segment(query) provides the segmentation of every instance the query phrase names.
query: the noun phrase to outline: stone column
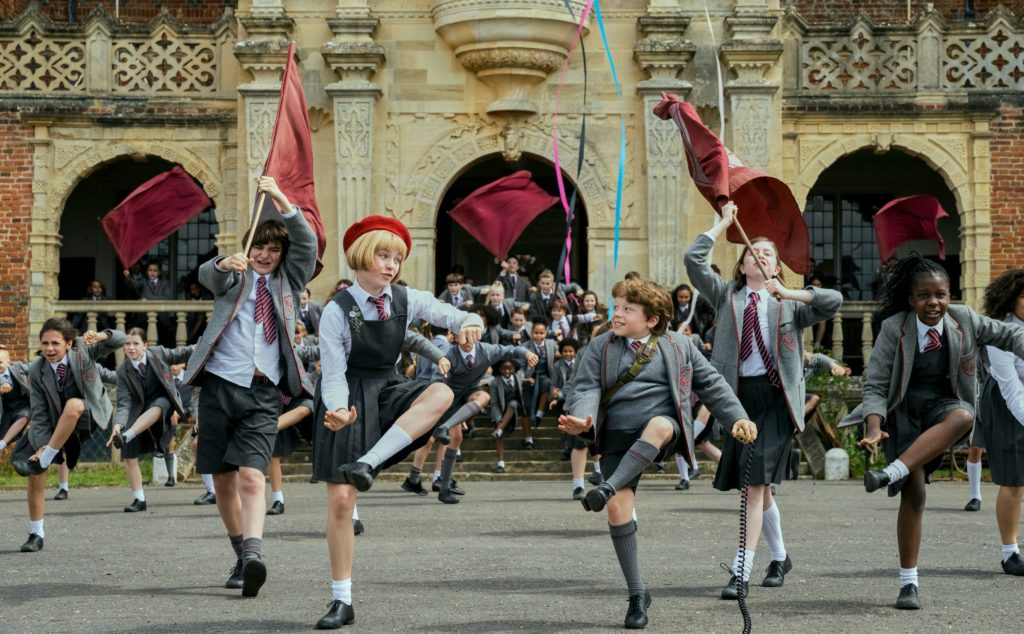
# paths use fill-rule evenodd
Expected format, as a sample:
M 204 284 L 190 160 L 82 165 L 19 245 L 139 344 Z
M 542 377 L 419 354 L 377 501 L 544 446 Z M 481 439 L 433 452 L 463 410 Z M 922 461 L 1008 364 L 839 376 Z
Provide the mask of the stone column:
M 682 37 L 691 19 L 676 10 L 663 9 L 656 12 L 652 12 L 638 19 L 643 38 L 634 45 L 634 59 L 650 77 L 638 83 L 637 91 L 643 100 L 645 131 L 646 192 L 648 233 L 648 274 L 652 280 L 668 286 L 678 284 L 685 276 L 681 245 L 683 241 L 681 215 L 686 213 L 687 169 L 679 133 L 674 123 L 657 118 L 652 111 L 664 91 L 687 98 L 692 84 L 678 78 L 693 57 L 696 46 Z
M 375 108 L 382 90 L 369 80 L 385 59 L 383 47 L 373 41 L 373 36 L 379 26 L 379 20 L 370 14 L 367 3 L 362 0 L 339 0 L 336 18 L 326 20 L 334 34 L 334 39 L 322 48 L 322 55 L 340 80 L 325 87 L 332 100 L 334 127 L 337 192 L 336 224 L 340 235 L 350 225 L 361 218 L 377 212 L 373 207 L 372 187 Z M 341 239 L 335 242 L 340 270 L 347 275 L 351 273 L 346 266 Z
M 237 230 L 242 233 L 248 229 L 253 205 L 255 201 L 255 180 L 262 172 L 268 152 L 280 94 L 281 79 L 289 46 L 289 36 L 295 22 L 285 14 L 281 0 L 254 0 L 250 15 L 239 18 L 246 32 L 246 37 L 235 44 L 234 53 L 242 67 L 253 80 L 238 86 L 240 109 L 243 115 L 239 120 L 239 157 L 245 156 L 245 169 L 238 169 L 238 217 Z M 218 244 L 221 249 L 231 249 L 232 245 Z
M 781 79 L 781 70 L 777 64 L 784 47 L 774 34 L 778 18 L 757 0 L 745 0 L 738 4 L 732 16 L 726 18 L 726 26 L 731 38 L 722 44 L 721 52 L 727 68 L 736 76 L 725 83 L 725 93 L 729 100 L 730 136 L 726 143 L 743 163 L 770 173 L 781 175 L 781 151 L 782 147 L 781 112 L 776 101 Z

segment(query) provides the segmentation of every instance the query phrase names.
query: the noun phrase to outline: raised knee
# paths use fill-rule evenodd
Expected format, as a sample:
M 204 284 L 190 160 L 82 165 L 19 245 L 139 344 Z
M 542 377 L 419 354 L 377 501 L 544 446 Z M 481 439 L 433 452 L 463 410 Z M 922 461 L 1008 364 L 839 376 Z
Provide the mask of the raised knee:
M 64 410 L 65 413 L 79 418 L 85 411 L 85 404 L 83 400 L 79 398 L 72 398 L 67 400 Z

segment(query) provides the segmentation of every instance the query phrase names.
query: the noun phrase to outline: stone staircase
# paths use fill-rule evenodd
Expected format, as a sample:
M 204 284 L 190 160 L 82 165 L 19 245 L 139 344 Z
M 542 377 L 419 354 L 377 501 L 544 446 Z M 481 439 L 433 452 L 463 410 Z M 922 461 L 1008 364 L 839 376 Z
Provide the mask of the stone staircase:
M 519 427 L 506 441 L 505 454 L 506 472 L 502 474 L 494 473 L 496 465 L 495 442 L 491 437 L 492 425 L 488 418 L 475 418 L 476 433 L 473 438 L 465 438 L 461 448 L 462 453 L 453 477 L 460 481 L 515 480 L 520 481 L 566 480 L 571 478 L 570 461 L 562 461 L 561 437 L 555 418 L 544 418 L 539 429 L 534 429 L 534 449 L 522 449 L 524 435 Z M 311 476 L 311 451 L 307 447 L 294 452 L 281 466 L 286 481 L 308 481 Z M 377 481 L 390 482 L 401 482 L 409 472 L 412 455 L 406 461 L 380 474 Z M 673 457 L 665 461 L 665 474 L 658 474 L 654 465 L 644 477 L 676 481 L 679 476 Z M 709 460 L 700 460 L 701 475 L 706 478 L 715 472 L 715 464 Z M 427 477 L 433 472 L 436 449 L 432 449 L 423 470 Z M 587 475 L 592 471 L 592 464 L 588 456 Z

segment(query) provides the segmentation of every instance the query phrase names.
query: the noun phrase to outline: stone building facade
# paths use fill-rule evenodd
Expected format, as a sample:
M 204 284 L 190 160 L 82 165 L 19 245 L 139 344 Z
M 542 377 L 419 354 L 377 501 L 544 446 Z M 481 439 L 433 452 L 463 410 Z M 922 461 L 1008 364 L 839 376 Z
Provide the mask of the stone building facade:
M 683 280 L 683 247 L 712 222 L 711 210 L 690 184 L 675 127 L 649 114 L 663 90 L 686 96 L 744 162 L 782 177 L 814 213 L 812 255 L 836 277 L 862 289 L 872 253 L 847 254 L 864 233 L 845 233 L 849 209 L 869 226 L 871 213 L 857 207 L 872 196 L 909 194 L 915 183 L 937 187 L 951 217 L 944 231 L 959 272 L 956 283 L 964 300 L 975 302 L 992 275 L 1018 263 L 1023 249 L 1024 143 L 1024 2 L 960 2 L 906 3 L 788 0 L 708 0 L 710 27 L 702 6 L 682 0 L 606 0 L 600 3 L 614 74 L 593 12 L 582 28 L 584 49 L 568 50 L 586 2 L 575 0 L 376 0 L 79 1 L 74 15 L 66 2 L 0 0 L 0 326 L 9 345 L 30 347 L 33 333 L 57 305 L 62 251 L 74 237 L 60 224 L 70 197 L 91 176 L 149 156 L 180 165 L 201 182 L 215 203 L 220 251 L 235 249 L 248 224 L 253 183 L 266 155 L 288 40 L 297 41 L 315 148 L 317 194 L 328 235 L 325 273 L 312 287 L 321 296 L 345 271 L 339 239 L 346 226 L 367 213 L 393 214 L 410 227 L 415 245 L 403 276 L 414 286 L 433 288 L 441 271 L 459 257 L 446 211 L 472 184 L 502 175 L 495 165 L 554 174 L 554 131 L 563 172 L 580 197 L 575 278 L 604 293 L 627 270 L 638 270 L 669 286 Z M 626 137 L 621 206 L 615 218 L 621 131 Z M 723 268 L 731 265 L 736 249 L 723 244 L 716 254 Z M 620 243 L 617 268 L 613 256 L 617 224 Z

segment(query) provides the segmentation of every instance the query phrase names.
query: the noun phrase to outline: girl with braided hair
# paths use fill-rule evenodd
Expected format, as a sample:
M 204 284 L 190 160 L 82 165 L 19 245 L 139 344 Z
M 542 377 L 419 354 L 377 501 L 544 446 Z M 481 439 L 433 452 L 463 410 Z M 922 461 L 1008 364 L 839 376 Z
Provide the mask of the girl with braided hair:
M 877 319 L 881 325 L 865 377 L 862 403 L 842 424 L 865 423 L 866 429 L 861 446 L 874 446 L 883 442 L 889 465 L 882 471 L 867 471 L 863 480 L 868 493 L 888 485 L 889 496 L 901 495 L 897 527 L 897 537 L 900 561 L 898 609 L 919 609 L 917 564 L 921 542 L 926 481 L 937 467 L 945 450 L 972 430 L 977 393 L 976 360 L 978 346 L 987 345 L 1024 357 L 1024 329 L 979 315 L 967 305 L 950 305 L 950 279 L 941 266 L 914 252 L 891 267 L 891 274 L 882 289 Z

